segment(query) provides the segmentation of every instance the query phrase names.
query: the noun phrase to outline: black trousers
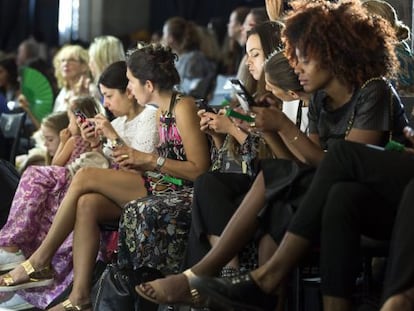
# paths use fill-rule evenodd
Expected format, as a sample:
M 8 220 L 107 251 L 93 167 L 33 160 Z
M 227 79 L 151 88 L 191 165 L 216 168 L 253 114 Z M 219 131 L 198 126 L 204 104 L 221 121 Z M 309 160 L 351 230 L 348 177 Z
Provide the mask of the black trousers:
M 389 256 L 387 262 L 387 268 L 386 279 L 384 285 L 383 297 L 384 301 L 391 296 L 402 292 L 414 286 L 414 241 L 413 243 L 414 235 L 414 178 L 406 187 L 398 211 L 394 226 Z
M 198 177 L 194 184 L 194 194 L 192 206 L 192 221 L 189 234 L 187 248 L 183 268 L 191 267 L 205 256 L 211 247 L 207 239 L 207 235 L 213 235 L 220 236 L 231 218 L 251 186 L 252 178 L 245 174 L 212 172 L 208 172 Z
M 397 209 L 405 187 L 414 175 L 414 156 L 407 153 L 389 152 L 359 144 L 342 141 L 335 144 L 327 154 L 319 166 L 310 187 L 287 230 L 311 240 L 321 239 L 321 265 L 322 293 L 326 295 L 349 298 L 353 290 L 360 260 L 359 255 L 361 234 L 380 239 L 389 239 L 391 234 Z

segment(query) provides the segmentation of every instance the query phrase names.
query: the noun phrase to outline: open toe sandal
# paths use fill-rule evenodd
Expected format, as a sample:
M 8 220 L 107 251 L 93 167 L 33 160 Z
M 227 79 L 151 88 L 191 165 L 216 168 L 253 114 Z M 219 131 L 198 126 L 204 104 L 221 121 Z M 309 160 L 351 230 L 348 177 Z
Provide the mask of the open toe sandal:
M 54 272 L 50 266 L 37 270 L 35 270 L 30 262 L 27 260 L 20 264 L 24 269 L 26 273 L 29 277 L 30 280 L 19 283 L 16 282 L 9 273 L 5 274 L 1 277 L 4 284 L 0 286 L 0 292 L 6 292 L 19 290 L 37 287 L 47 286 L 53 283 L 53 276 Z
M 85 310 L 92 309 L 92 305 L 91 302 L 83 304 L 84 305 L 73 305 L 71 301 L 68 299 L 67 299 L 61 303 L 65 311 L 80 311 Z
M 188 305 L 192 307 L 202 307 L 202 300 L 197 290 L 190 287 L 191 299 L 191 301 L 186 302 L 178 301 L 171 304 L 178 305 Z M 154 303 L 159 304 L 167 304 L 169 305 L 171 303 L 160 301 L 153 297 L 149 296 L 146 292 L 147 291 L 142 290 L 140 286 L 136 286 L 135 288 L 137 293 L 142 297 Z M 189 282 L 191 278 L 195 277 L 195 275 L 189 268 L 182 273 L 186 276 L 189 284 L 191 282 Z M 154 291 L 156 291 L 160 289 L 152 287 Z

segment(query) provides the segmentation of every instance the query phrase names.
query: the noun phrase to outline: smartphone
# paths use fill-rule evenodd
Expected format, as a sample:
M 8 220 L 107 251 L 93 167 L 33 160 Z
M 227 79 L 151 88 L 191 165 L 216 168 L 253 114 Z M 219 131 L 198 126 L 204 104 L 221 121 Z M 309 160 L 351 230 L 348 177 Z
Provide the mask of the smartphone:
M 212 107 L 208 104 L 208 102 L 202 99 L 198 99 L 200 100 L 196 100 L 196 103 L 199 110 L 203 109 L 207 112 L 217 113 L 217 111 Z
M 233 110 L 234 109 L 226 109 L 226 113 L 225 114 L 226 116 L 235 118 L 251 123 L 249 122 L 254 122 L 255 120 L 252 116 L 239 113 L 238 112 Z
M 94 123 L 92 122 L 87 120 L 88 118 L 81 110 L 77 109 L 74 112 L 75 116 L 81 119 L 81 123 L 89 122 L 88 123 L 89 126 L 94 126 Z
M 252 96 L 246 89 L 242 83 L 239 79 L 230 79 L 230 82 L 234 90 L 242 108 L 245 112 L 250 111 L 250 107 L 255 106 L 256 104 L 254 99 Z

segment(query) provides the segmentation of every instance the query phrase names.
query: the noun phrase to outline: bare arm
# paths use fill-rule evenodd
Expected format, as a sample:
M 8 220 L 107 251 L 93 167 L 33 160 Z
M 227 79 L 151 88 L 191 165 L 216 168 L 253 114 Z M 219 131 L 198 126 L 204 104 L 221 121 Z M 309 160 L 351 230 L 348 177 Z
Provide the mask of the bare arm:
M 70 158 L 71 155 L 75 147 L 75 141 L 74 137 L 70 137 L 66 142 L 67 143 L 62 144 L 62 147 L 60 151 L 59 148 L 52 160 L 52 165 L 64 166 Z
M 206 135 L 200 130 L 199 119 L 197 115 L 197 108 L 193 100 L 189 97 L 185 97 L 175 106 L 175 115 L 178 129 L 182 139 L 187 159 L 186 161 L 175 160 L 167 158 L 161 169 L 162 173 L 168 174 L 172 176 L 189 180 L 193 180 L 201 174 L 207 171 L 210 165 L 209 153 Z M 113 152 L 115 159 L 121 166 L 134 167 L 143 171 L 149 170 L 152 171 L 156 169 L 156 164 L 158 156 L 157 154 L 144 153 L 122 145 Z M 124 158 L 125 154 L 129 156 Z

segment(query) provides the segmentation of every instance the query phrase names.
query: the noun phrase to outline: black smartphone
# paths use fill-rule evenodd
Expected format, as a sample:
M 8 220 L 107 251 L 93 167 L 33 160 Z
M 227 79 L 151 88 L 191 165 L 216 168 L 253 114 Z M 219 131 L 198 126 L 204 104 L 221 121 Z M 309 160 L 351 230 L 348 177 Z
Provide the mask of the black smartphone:
M 212 107 L 208 104 L 208 102 L 202 99 L 198 99 L 200 100 L 196 100 L 196 103 L 199 110 L 203 109 L 207 112 L 217 113 L 217 111 Z
M 246 89 L 242 83 L 239 79 L 230 79 L 230 80 L 232 87 L 236 93 L 236 95 L 239 101 L 241 106 L 244 111 L 249 111 L 251 107 L 256 105 L 254 98 L 252 96 Z
M 87 120 L 88 118 L 81 110 L 77 109 L 74 112 L 75 116 L 81 119 L 81 123 L 89 122 L 88 123 L 89 126 L 94 126 L 94 123 L 92 122 Z

